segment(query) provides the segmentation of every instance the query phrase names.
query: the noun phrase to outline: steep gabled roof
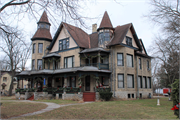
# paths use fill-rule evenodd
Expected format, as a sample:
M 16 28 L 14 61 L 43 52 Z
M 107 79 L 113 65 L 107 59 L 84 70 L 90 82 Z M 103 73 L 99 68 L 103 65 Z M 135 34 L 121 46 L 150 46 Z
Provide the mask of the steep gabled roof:
M 89 35 L 90 39 L 90 42 L 91 48 L 95 48 L 98 47 L 98 32 L 94 32 L 96 33 L 93 33 Z
M 111 41 L 107 46 L 118 45 L 122 44 L 122 42 L 126 35 L 129 29 L 131 30 L 132 34 L 137 45 L 140 51 L 141 49 L 142 51 L 142 48 L 137 36 L 137 35 L 133 26 L 132 23 L 127 24 L 122 26 L 117 26 L 115 29 L 114 33 L 114 37 Z
M 79 47 L 86 48 L 90 48 L 90 39 L 88 34 L 81 29 L 79 28 L 66 23 L 62 22 L 59 27 L 55 35 L 51 44 L 48 49 L 51 50 L 60 33 L 62 29 L 62 27 L 65 27 L 68 32 L 73 39 L 77 44 Z
M 106 10 L 105 12 L 99 27 L 98 30 L 102 28 L 113 28 L 111 21 L 107 12 Z
M 50 24 L 48 19 L 46 11 L 44 11 L 38 23 L 42 22 L 40 23 L 46 23 Z

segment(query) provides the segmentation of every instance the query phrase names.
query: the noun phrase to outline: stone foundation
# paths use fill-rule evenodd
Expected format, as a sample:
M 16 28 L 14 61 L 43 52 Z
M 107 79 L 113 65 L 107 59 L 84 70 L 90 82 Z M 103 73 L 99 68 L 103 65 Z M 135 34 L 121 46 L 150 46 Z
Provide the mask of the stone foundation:
M 83 93 L 79 92 L 77 93 L 79 94 L 71 94 L 63 93 L 62 96 L 63 101 L 64 100 L 68 99 L 69 100 L 83 100 Z

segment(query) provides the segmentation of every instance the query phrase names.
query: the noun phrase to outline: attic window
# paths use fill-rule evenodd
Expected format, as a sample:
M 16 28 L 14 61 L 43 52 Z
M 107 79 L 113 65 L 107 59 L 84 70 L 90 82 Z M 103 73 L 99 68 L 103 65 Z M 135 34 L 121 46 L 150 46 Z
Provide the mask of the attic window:
M 132 46 L 132 38 L 131 38 L 127 36 L 126 37 L 126 44 L 130 46 Z
M 69 48 L 69 38 L 64 39 L 60 40 L 59 41 L 59 48 L 60 52 L 62 50 L 64 50 Z

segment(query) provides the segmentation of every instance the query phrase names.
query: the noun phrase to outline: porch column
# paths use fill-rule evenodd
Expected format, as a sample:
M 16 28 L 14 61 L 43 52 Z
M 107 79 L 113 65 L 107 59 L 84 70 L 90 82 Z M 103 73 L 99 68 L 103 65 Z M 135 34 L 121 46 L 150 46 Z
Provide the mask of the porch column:
M 54 87 L 54 78 L 52 78 L 52 87 Z
M 53 71 L 55 68 L 55 61 L 53 57 Z
M 22 80 L 22 89 L 23 87 L 23 78 Z
M 46 68 L 44 67 L 45 63 L 44 65 L 44 58 L 42 61 L 42 69 Z
M 48 60 L 48 69 L 50 69 L 50 62 Z
M 100 70 L 100 52 L 98 52 L 98 67 Z

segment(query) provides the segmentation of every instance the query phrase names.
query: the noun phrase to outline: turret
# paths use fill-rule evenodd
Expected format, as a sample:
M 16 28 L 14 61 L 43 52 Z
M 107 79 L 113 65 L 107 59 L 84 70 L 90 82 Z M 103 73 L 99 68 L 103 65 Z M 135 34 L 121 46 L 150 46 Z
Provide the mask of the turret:
M 51 24 L 49 23 L 47 15 L 45 11 L 44 11 L 38 23 L 37 23 L 38 25 L 37 30 L 33 37 L 31 38 L 32 42 L 32 70 L 39 70 L 43 69 L 43 62 L 42 57 L 44 56 L 45 52 L 44 52 L 48 46 L 49 46 L 52 41 L 52 37 L 50 33 L 50 26 Z
M 112 37 L 114 30 L 114 29 L 111 22 L 107 12 L 106 10 L 105 12 L 100 25 L 98 29 L 97 28 L 98 36 L 98 47 L 101 47 L 106 48 L 106 46 L 110 41 Z

